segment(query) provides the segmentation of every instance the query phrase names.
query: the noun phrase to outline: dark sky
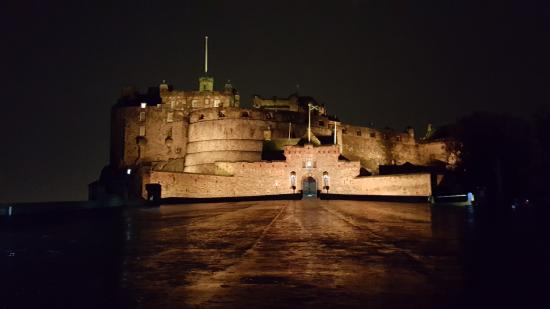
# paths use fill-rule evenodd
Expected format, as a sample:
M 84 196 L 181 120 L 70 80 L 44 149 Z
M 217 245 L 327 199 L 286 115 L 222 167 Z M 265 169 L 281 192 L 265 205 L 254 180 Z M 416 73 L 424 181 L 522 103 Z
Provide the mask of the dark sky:
M 122 86 L 132 84 L 143 90 L 166 79 L 178 89 L 195 90 L 202 68 L 203 35 L 209 34 L 210 60 L 209 67 L 219 89 L 227 78 L 239 89 L 247 107 L 252 94 L 286 96 L 300 87 L 300 94 L 309 95 L 326 104 L 330 112 L 347 122 L 362 125 L 372 122 L 378 127 L 390 126 L 400 131 L 409 124 L 423 132 L 428 121 L 438 125 L 448 123 L 475 110 L 485 110 L 529 116 L 538 104 L 549 103 L 548 84 L 548 65 L 549 15 L 544 1 L 369 1 L 349 0 L 327 1 L 145 1 L 118 1 L 114 4 L 88 1 L 52 1 L 36 0 L 18 4 L 0 3 L 0 24 L 2 39 L 0 72 L 3 98 L 0 125 L 0 202 L 21 201 L 82 200 L 87 197 L 87 184 L 97 178 L 101 169 L 108 162 L 109 114 Z

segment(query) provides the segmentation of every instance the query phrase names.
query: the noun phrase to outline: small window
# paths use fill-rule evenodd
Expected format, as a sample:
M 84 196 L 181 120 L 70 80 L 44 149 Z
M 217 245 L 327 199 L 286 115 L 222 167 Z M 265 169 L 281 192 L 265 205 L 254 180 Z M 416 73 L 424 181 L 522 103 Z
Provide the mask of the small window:
M 203 114 L 202 113 L 199 117 L 199 120 L 203 120 L 205 118 Z
M 375 138 L 376 137 L 376 133 L 375 132 L 371 132 L 370 135 L 371 138 Z
M 191 103 L 192 103 L 192 107 L 194 108 L 198 107 L 198 100 L 194 99 L 193 99 Z
M 250 116 L 249 112 L 245 111 L 246 112 L 242 112 L 241 117 L 245 117 L 246 118 L 250 117 Z
M 269 112 L 265 114 L 267 120 L 268 119 L 272 119 L 273 118 L 273 114 L 270 112 Z
M 218 113 L 218 117 L 221 118 L 225 117 L 224 111 L 219 111 Z
M 323 183 L 324 187 L 328 190 L 330 177 L 329 176 L 327 171 L 323 172 Z
M 143 103 L 140 103 L 141 108 L 146 108 L 147 104 L 146 102 L 141 102 Z
M 361 130 L 357 130 L 356 133 L 357 136 L 361 136 L 362 134 Z
M 214 107 L 219 107 L 220 105 L 220 99 L 214 99 Z
M 139 113 L 139 121 L 145 121 L 146 115 L 147 114 L 143 111 Z
M 292 188 L 295 189 L 296 185 L 296 172 L 292 171 L 290 174 L 290 183 Z
M 396 141 L 401 141 L 401 136 L 396 136 Z
M 139 136 L 145 136 L 146 133 L 145 126 L 140 126 L 139 129 Z
M 169 137 L 172 137 L 172 131 L 173 131 L 171 127 L 167 130 L 166 134 L 168 138 Z
M 325 123 L 324 125 L 324 121 L 320 121 L 318 122 L 319 126 L 324 127 Z
M 175 113 L 171 112 L 168 112 L 167 115 L 167 122 L 173 122 L 173 114 Z
M 347 129 L 345 128 L 342 129 L 342 134 L 347 134 Z

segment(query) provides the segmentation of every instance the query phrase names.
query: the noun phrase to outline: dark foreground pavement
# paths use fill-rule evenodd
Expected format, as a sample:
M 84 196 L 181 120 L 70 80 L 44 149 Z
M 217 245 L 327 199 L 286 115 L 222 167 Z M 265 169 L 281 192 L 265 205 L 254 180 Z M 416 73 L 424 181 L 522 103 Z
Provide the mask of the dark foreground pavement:
M 438 214 L 426 204 L 343 201 L 303 200 L 174 205 L 151 209 L 110 210 L 103 213 L 92 212 L 68 217 L 54 216 L 36 221 L 10 222 L 2 228 L 1 241 L 3 273 L 0 308 L 39 307 L 130 307 L 154 308 L 221 307 L 243 308 L 248 307 L 301 307 L 435 308 L 464 307 L 469 300 L 469 260 L 466 246 L 470 223 L 467 214 L 454 212 Z
M 155 296 L 155 300 L 139 297 L 138 301 L 144 303 L 203 305 L 210 307 L 273 307 L 307 305 L 312 307 L 378 305 L 385 307 L 392 305 L 407 307 L 417 305 L 422 307 L 441 302 L 446 303 L 455 297 L 461 283 L 460 271 L 457 267 L 456 252 L 442 250 L 441 244 L 432 235 L 429 206 L 377 203 L 305 200 L 300 201 L 226 204 L 160 208 L 160 214 L 153 216 L 142 214 L 134 224 L 145 225 L 131 246 L 134 253 L 128 261 L 128 275 L 125 279 L 136 295 Z M 148 248 L 147 252 L 141 252 L 140 248 Z M 144 222 L 151 219 L 159 222 Z

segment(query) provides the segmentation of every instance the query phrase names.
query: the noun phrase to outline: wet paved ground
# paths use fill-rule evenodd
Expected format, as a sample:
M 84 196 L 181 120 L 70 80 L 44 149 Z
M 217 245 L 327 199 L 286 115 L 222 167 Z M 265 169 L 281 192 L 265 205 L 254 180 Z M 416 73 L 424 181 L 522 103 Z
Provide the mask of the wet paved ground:
M 461 284 L 460 272 L 457 268 L 456 252 L 442 250 L 439 241 L 433 238 L 429 207 L 425 205 L 306 200 L 302 201 L 247 203 L 184 207 L 162 207 L 159 212 L 143 213 L 136 216 L 132 224 L 139 226 L 140 233 L 128 248 L 132 251 L 127 262 L 127 273 L 124 278 L 136 295 L 147 295 L 136 300 L 141 303 L 204 305 L 209 307 L 248 306 L 278 307 L 284 304 L 316 307 L 331 305 L 360 306 L 365 304 L 387 306 L 391 304 L 406 306 L 415 305 L 424 306 L 442 301 L 446 303 Z
M 465 237 L 468 233 L 468 216 L 452 214 L 436 214 L 428 205 L 374 202 L 304 200 L 178 205 L 163 206 L 156 209 L 109 210 L 102 213 L 67 216 L 53 216 L 47 220 L 13 223 L 0 234 L 3 253 L 1 259 L 4 272 L 0 308 L 37 307 L 115 307 L 168 308 L 265 307 L 351 307 L 390 308 L 463 307 L 467 292 L 467 259 L 464 255 Z

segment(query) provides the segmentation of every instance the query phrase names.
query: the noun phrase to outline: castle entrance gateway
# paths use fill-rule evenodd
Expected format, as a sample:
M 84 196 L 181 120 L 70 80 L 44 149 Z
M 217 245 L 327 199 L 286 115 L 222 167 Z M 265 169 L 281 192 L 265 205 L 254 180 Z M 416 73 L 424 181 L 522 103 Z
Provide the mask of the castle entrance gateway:
M 317 185 L 316 181 L 313 177 L 309 176 L 310 177 L 304 178 L 302 185 L 303 198 L 313 198 L 317 197 Z

